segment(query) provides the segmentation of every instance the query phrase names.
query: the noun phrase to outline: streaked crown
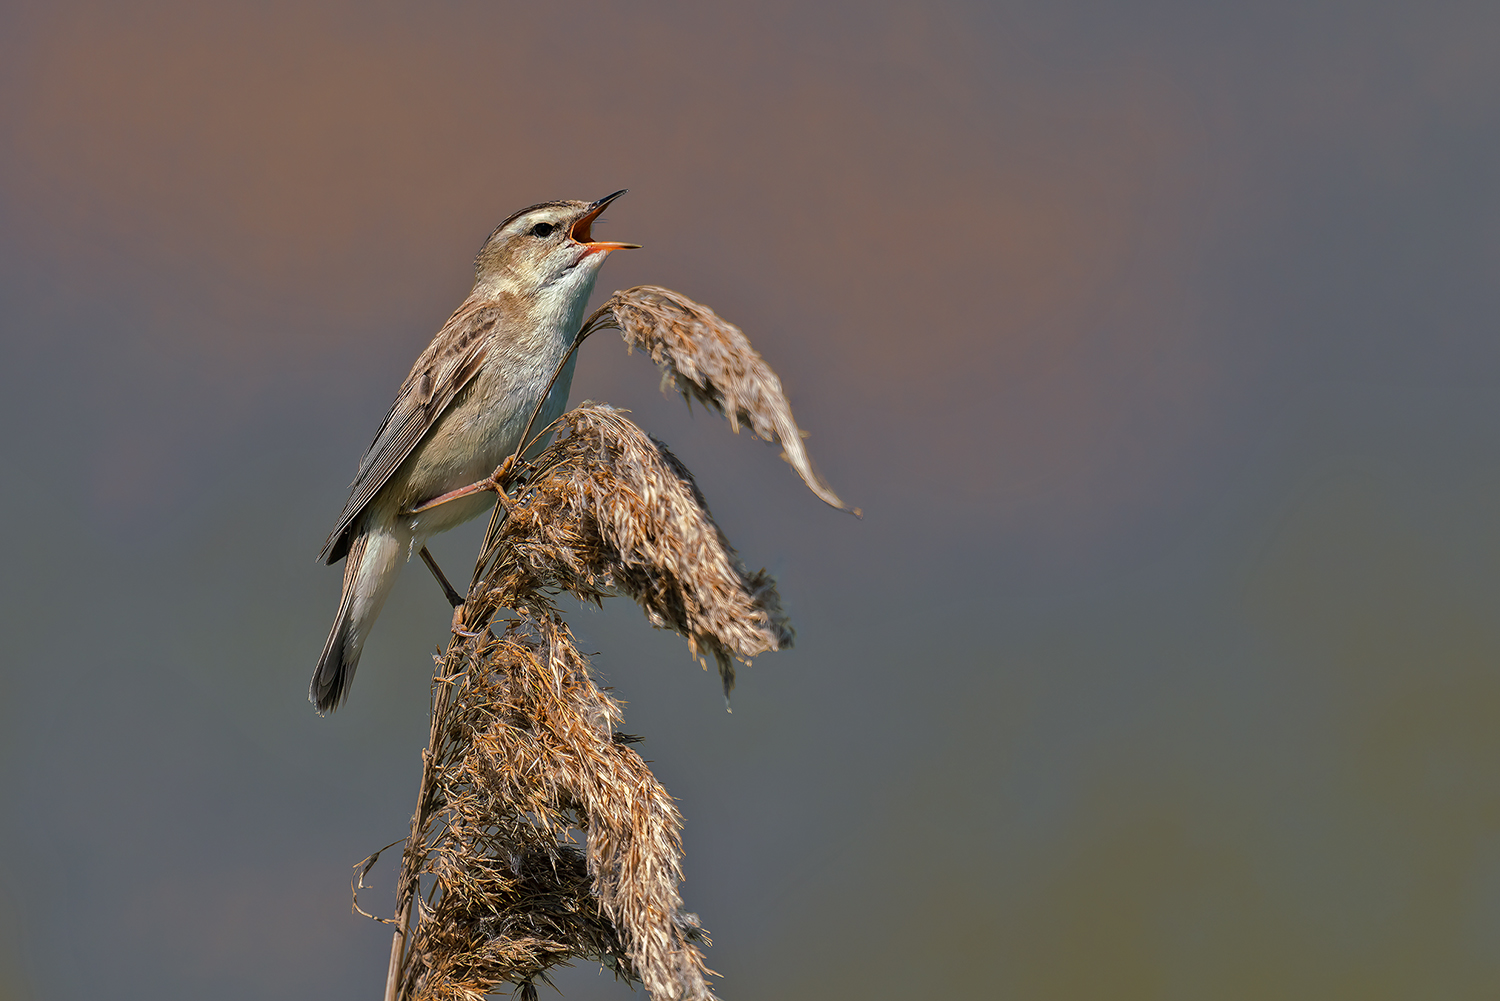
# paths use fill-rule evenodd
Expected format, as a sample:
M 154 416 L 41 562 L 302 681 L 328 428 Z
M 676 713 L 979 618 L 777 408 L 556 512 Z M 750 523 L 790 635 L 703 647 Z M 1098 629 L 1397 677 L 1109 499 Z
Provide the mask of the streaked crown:
M 492 232 L 476 258 L 476 291 L 535 294 L 559 282 L 571 283 L 594 273 L 610 250 L 634 248 L 639 245 L 592 240 L 591 226 L 612 200 L 624 193 L 623 189 L 594 202 L 572 201 L 551 201 L 530 206 L 511 215 Z

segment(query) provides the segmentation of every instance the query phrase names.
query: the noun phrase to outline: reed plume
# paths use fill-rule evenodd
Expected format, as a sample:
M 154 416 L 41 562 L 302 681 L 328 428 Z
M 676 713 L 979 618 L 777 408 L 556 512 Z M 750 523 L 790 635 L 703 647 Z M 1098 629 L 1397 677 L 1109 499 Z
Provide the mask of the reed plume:
M 638 601 L 653 625 L 682 633 L 696 657 L 712 656 L 718 666 L 727 697 L 734 683 L 733 657 L 748 662 L 755 654 L 789 648 L 794 638 L 771 577 L 763 571 L 749 572 L 711 517 L 705 499 L 687 468 L 662 444 L 608 405 L 585 404 L 564 415 L 554 426 L 562 433 L 531 465 L 532 472 L 485 551 L 499 554 L 495 577 L 506 592 L 493 595 L 503 606 L 530 593 L 562 589 L 593 603 L 618 592 Z
M 684 913 L 677 887 L 681 879 L 680 816 L 667 792 L 616 728 L 621 719 L 620 705 L 596 687 L 584 658 L 555 610 L 543 598 L 518 611 L 497 635 L 489 628 L 455 638 L 438 662 L 429 773 L 424 771 L 422 804 L 403 860 L 402 883 L 416 903 L 416 924 L 410 946 L 395 965 L 393 997 L 425 1001 L 478 1001 L 504 982 L 519 985 L 522 994 L 553 966 L 576 959 L 602 962 L 622 978 L 643 983 L 653 998 L 712 999 L 699 943 L 708 943 L 693 914 Z M 584 833 L 586 852 L 569 839 L 573 829 Z M 428 893 L 416 892 L 425 876 Z
M 643 348 L 662 370 L 662 391 L 676 388 L 690 404 L 695 400 L 727 417 L 736 434 L 742 421 L 750 426 L 757 437 L 783 445 L 783 456 L 808 486 L 826 504 L 862 517 L 861 510 L 847 506 L 816 472 L 802 442 L 803 434 L 796 424 L 778 377 L 737 326 L 722 319 L 710 308 L 672 290 L 648 285 L 615 292 L 587 319 L 553 378 L 554 382 L 578 346 L 596 330 L 619 328 L 628 349 Z M 523 433 L 517 455 L 530 446 L 535 413 Z
M 837 509 L 850 510 L 814 470 L 778 377 L 737 326 L 722 319 L 710 308 L 667 288 L 647 285 L 615 292 L 584 325 L 585 337 L 592 324 L 618 327 L 629 349 L 642 348 L 662 370 L 662 389 L 674 387 L 689 401 L 695 400 L 725 415 L 737 434 L 742 420 L 760 438 L 783 445 L 783 456 L 818 497 Z
M 682 633 L 696 658 L 717 662 L 727 698 L 735 679 L 733 662 L 791 646 L 793 634 L 770 575 L 749 571 L 714 521 L 692 474 L 664 445 L 609 405 L 584 403 L 545 428 L 555 439 L 531 460 L 511 458 L 488 479 L 464 490 L 494 490 L 500 496 L 447 648 L 435 658 L 429 741 L 418 800 L 400 864 L 387 1001 L 477 1001 L 507 982 L 521 998 L 534 998 L 549 969 L 579 958 L 599 962 L 658 999 L 713 999 L 701 949 L 709 940 L 679 896 L 682 820 L 672 800 L 619 730 L 621 706 L 599 688 L 550 597 L 562 591 L 596 604 L 612 594 L 632 597 L 654 625 Z M 620 325 L 628 343 L 647 348 L 684 392 L 784 445 L 788 459 L 816 494 L 835 507 L 844 505 L 813 472 L 776 377 L 736 327 L 675 292 L 648 286 L 617 294 L 585 324 L 575 344 L 600 326 Z

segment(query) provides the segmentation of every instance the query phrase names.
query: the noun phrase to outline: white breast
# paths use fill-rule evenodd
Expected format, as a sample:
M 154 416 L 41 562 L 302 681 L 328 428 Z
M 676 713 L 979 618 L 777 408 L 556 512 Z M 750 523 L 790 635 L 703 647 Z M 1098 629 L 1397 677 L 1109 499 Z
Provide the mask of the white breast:
M 521 434 L 581 325 L 598 266 L 588 259 L 545 290 L 533 315 L 538 321 L 531 330 L 510 332 L 492 347 L 479 374 L 436 423 L 401 470 L 402 494 L 424 500 L 485 478 L 516 449 Z M 415 518 L 410 527 L 419 540 L 449 529 L 488 510 L 494 495 L 486 493 L 440 506 Z M 576 363 L 576 354 L 561 372 L 530 430 L 533 438 L 564 411 Z M 528 451 L 533 456 L 545 447 L 546 435 Z

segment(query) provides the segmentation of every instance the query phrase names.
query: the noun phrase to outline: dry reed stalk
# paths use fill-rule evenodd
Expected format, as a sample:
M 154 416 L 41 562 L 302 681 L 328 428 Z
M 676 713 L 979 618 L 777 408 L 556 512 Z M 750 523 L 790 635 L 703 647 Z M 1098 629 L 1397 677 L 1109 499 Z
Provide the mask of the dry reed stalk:
M 447 649 L 435 659 L 430 736 L 418 800 L 400 866 L 387 1001 L 478 1001 L 505 982 L 530 1001 L 550 968 L 579 958 L 600 961 L 625 980 L 642 983 L 655 1000 L 712 999 L 700 945 L 709 941 L 680 899 L 682 818 L 664 789 L 617 729 L 620 705 L 600 690 L 547 594 L 563 590 L 596 604 L 613 593 L 634 597 L 654 625 L 684 634 L 695 657 L 717 661 L 727 697 L 734 683 L 733 660 L 790 647 L 793 635 L 769 575 L 749 572 L 717 526 L 691 474 L 667 448 L 608 405 L 584 404 L 553 422 L 557 439 L 530 461 L 513 456 L 489 479 L 429 502 L 429 507 L 481 489 L 497 490 L 500 497 Z M 574 347 L 596 329 L 618 325 L 628 345 L 646 349 L 680 391 L 785 447 L 785 457 L 820 498 L 839 509 L 845 506 L 812 469 L 778 379 L 739 331 L 706 308 L 666 289 L 646 285 L 616 294 L 584 324 Z M 582 831 L 586 852 L 570 835 Z
M 519 488 L 486 540 L 480 573 L 462 608 L 463 623 L 436 664 L 430 741 L 419 799 L 398 882 L 398 910 L 389 997 L 414 1001 L 477 1001 L 501 983 L 517 984 L 523 996 L 553 966 L 578 958 L 602 962 L 658 999 L 712 998 L 699 945 L 707 939 L 681 902 L 681 818 L 665 789 L 617 731 L 621 708 L 593 684 L 589 666 L 545 594 L 563 589 L 589 602 L 620 592 L 637 599 L 653 624 L 682 632 L 696 653 L 718 661 L 727 692 L 733 681 L 732 660 L 790 646 L 793 636 L 770 577 L 748 571 L 713 520 L 692 476 L 668 449 L 609 406 L 585 403 L 556 421 L 558 436 L 539 456 L 511 470 Z M 498 637 L 490 627 L 504 608 L 515 611 Z M 580 852 L 567 835 L 582 830 L 588 850 Z

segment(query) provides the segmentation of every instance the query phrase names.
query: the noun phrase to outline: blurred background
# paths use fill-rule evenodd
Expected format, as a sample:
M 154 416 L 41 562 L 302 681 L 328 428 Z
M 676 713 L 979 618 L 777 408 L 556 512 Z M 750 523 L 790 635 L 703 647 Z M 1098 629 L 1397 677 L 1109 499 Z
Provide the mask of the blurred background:
M 1491 998 L 1500 995 L 1500 418 L 1500 9 L 1492 3 L 779 3 L 47 3 L 13 0 L 0 9 L 0 412 L 6 430 L 0 512 L 11 536 L 0 584 L 0 998 L 374 998 L 383 985 L 389 931 L 349 912 L 350 866 L 406 832 L 425 740 L 430 652 L 447 637 L 447 604 L 420 566 L 408 568 L 372 637 L 346 708 L 318 719 L 304 693 L 337 603 L 341 572 L 314 561 L 362 454 L 413 359 L 469 288 L 472 256 L 496 222 L 528 203 L 629 189 L 595 233 L 646 247 L 610 258 L 595 295 L 649 281 L 684 291 L 740 325 L 783 378 L 817 464 L 863 522 L 820 505 L 771 448 L 658 394 L 654 367 L 606 333 L 585 347 L 572 396 L 623 405 L 686 459 L 747 563 L 777 573 L 798 644 L 741 672 L 732 715 L 677 636 L 654 632 L 630 603 L 571 619 L 687 820 L 685 899 L 711 933 L 725 999 L 972 997 L 1027 999 Z M 628 997 L 607 975 L 580 967 L 558 978 L 568 998 Z M 437 558 L 461 577 L 479 525 L 437 540 Z M 382 865 L 362 903 L 389 913 L 392 872 Z

